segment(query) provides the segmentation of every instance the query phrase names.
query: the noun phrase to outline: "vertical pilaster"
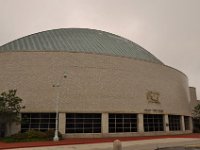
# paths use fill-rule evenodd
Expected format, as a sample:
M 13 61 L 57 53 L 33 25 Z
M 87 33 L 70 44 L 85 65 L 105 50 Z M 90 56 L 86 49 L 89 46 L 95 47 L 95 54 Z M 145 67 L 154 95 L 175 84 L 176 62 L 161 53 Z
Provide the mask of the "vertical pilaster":
M 61 134 L 65 134 L 65 130 L 66 120 L 66 114 L 64 113 L 59 113 L 59 121 L 58 125 L 60 125 L 58 127 L 59 131 Z
M 184 120 L 184 116 L 181 116 L 181 130 L 184 131 L 185 131 L 185 125 Z
M 2 132 L 6 133 L 5 134 L 5 136 L 9 136 L 13 134 L 15 134 L 21 131 L 21 123 L 17 122 L 13 122 L 11 123 L 7 123 L 6 126 L 6 130 Z M 19 118 L 21 119 L 21 114 L 19 114 Z
M 108 113 L 102 113 L 101 124 L 102 122 L 102 133 L 108 133 L 109 132 L 108 129 L 109 120 Z
M 189 117 L 189 128 L 192 132 L 193 130 L 193 121 L 192 117 Z
M 143 114 L 138 114 L 138 132 L 144 132 L 144 127 Z
M 164 117 L 164 131 L 169 132 L 169 119 L 167 114 L 165 114 Z

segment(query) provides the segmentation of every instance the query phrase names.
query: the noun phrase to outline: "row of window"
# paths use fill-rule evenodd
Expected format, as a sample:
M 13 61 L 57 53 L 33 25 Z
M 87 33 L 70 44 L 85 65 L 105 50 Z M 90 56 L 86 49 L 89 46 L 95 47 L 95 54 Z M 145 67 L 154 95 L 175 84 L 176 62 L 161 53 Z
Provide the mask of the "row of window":
M 67 113 L 66 116 L 66 133 L 101 133 L 101 114 L 99 113 Z M 22 113 L 22 117 L 21 130 L 22 132 L 34 129 L 42 131 L 53 129 L 55 129 L 56 115 L 55 113 Z M 138 123 L 137 114 L 109 114 L 109 133 L 124 132 L 138 132 L 138 127 L 137 129 Z M 164 124 L 163 115 L 159 114 L 144 114 L 143 117 L 144 132 L 159 131 L 164 131 Z M 169 127 L 170 131 L 182 130 L 181 129 L 181 116 L 177 115 L 168 115 L 169 119 Z M 190 129 L 189 122 L 189 118 L 188 116 L 184 116 L 185 129 L 188 130 Z

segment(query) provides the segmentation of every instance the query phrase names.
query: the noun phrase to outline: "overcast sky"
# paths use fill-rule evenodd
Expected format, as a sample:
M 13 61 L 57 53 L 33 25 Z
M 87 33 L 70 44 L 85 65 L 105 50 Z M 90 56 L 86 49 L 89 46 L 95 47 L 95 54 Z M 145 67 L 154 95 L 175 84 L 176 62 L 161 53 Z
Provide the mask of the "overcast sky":
M 139 44 L 161 60 L 165 64 L 184 72 L 188 77 L 190 86 L 193 86 L 197 88 L 198 99 L 200 99 L 200 0 L 0 0 L 0 45 L 2 45 L 16 39 L 33 33 L 56 28 L 68 28 L 75 27 L 99 29 L 119 35 Z

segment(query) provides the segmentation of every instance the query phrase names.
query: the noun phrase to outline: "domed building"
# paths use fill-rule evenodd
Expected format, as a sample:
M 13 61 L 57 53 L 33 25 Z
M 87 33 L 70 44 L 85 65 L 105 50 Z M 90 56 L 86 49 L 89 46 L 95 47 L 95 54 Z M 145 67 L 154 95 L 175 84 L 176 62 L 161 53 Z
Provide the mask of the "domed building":
M 56 118 L 58 113 L 58 129 L 65 137 L 99 137 L 156 135 L 183 134 L 192 132 L 192 122 L 191 115 L 193 106 L 196 102 L 196 97 L 195 88 L 189 88 L 187 76 L 183 73 L 162 63 L 159 59 L 137 44 L 124 38 L 111 33 L 92 29 L 71 28 L 67 29 L 58 29 L 41 32 L 24 37 L 6 44 L 0 47 L 0 63 L 1 67 L 0 86 L 0 91 L 6 91 L 10 89 L 17 89 L 18 96 L 23 99 L 23 104 L 27 107 L 21 111 L 22 124 L 13 123 L 12 128 L 8 134 L 12 134 L 20 131 L 22 132 L 34 129 L 43 131 L 56 128 Z

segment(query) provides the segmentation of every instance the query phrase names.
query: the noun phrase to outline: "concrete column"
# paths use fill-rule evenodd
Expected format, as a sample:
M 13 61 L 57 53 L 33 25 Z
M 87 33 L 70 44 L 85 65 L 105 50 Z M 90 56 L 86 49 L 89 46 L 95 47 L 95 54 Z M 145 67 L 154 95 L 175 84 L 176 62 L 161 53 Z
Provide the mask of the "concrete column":
M 181 130 L 184 131 L 185 131 L 185 125 L 184 120 L 184 116 L 181 116 Z
M 168 115 L 166 113 L 164 116 L 164 131 L 169 132 L 169 122 Z
M 3 132 L 5 132 L 5 136 L 9 136 L 13 134 L 15 134 L 21 131 L 21 123 L 19 122 L 13 122 L 11 123 L 7 123 L 6 126 L 6 130 Z M 19 114 L 19 118 L 21 119 L 21 114 Z
M 59 121 L 58 125 L 60 125 L 58 127 L 59 131 L 61 134 L 65 134 L 65 130 L 66 120 L 66 113 L 59 113 Z
M 15 134 L 19 132 L 20 132 L 21 128 L 21 124 L 18 122 L 14 122 L 10 123 L 7 123 L 6 125 L 5 136 L 9 136 L 13 134 Z
M 189 117 L 189 128 L 192 132 L 193 130 L 193 121 L 192 117 Z
M 143 114 L 138 114 L 138 132 L 144 132 L 144 127 Z
M 101 124 L 102 130 L 101 132 L 104 133 L 108 133 L 109 131 L 108 130 L 109 122 L 109 118 L 108 113 L 102 113 L 101 122 L 102 126 Z

